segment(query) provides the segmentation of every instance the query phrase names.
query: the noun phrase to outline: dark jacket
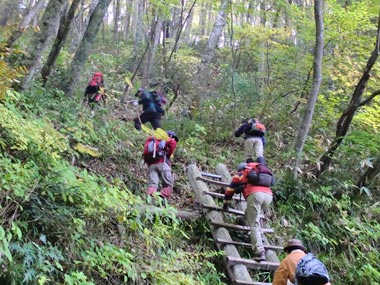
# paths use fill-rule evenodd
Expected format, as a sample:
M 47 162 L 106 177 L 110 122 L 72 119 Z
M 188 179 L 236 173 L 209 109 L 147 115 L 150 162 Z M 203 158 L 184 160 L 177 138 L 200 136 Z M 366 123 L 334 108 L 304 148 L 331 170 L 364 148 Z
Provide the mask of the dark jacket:
M 235 132 L 235 134 L 234 132 L 235 137 L 240 137 L 243 133 L 244 135 L 244 139 L 252 138 L 255 137 L 259 137 L 262 139 L 264 147 L 266 144 L 266 140 L 264 134 L 260 132 L 256 131 L 251 131 L 251 122 L 243 122 Z
M 142 105 L 143 109 L 143 112 L 148 113 L 155 112 L 159 112 L 159 111 L 156 106 L 156 104 L 155 104 L 151 93 L 146 91 L 143 91 L 138 102 L 138 103 Z

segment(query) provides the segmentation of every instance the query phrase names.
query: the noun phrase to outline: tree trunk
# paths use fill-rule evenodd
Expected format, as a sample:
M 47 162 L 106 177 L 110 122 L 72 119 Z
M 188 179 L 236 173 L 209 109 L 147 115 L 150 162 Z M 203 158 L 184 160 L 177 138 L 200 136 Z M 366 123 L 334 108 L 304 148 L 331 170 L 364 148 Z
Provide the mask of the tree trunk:
M 347 134 L 355 113 L 362 106 L 369 103 L 377 95 L 377 92 L 375 92 L 368 98 L 362 102 L 362 97 L 367 84 L 370 78 L 370 73 L 379 56 L 380 38 L 380 14 L 379 16 L 377 25 L 377 29 L 375 47 L 366 65 L 365 69 L 361 78 L 355 89 L 350 102 L 348 106 L 341 116 L 337 124 L 335 138 L 329 147 L 326 153 L 321 157 L 320 162 L 320 168 L 317 168 L 316 175 L 318 177 L 329 167 L 332 158 L 335 152 L 340 145 Z
M 115 0 L 114 15 L 114 23 L 113 40 L 116 42 L 118 38 L 119 28 L 118 21 L 119 23 L 120 13 L 120 0 Z
M 37 32 L 33 39 L 28 48 L 28 52 L 30 56 L 24 61 L 24 66 L 27 68 L 28 72 L 22 83 L 22 89 L 28 88 L 30 84 L 36 73 L 41 66 L 41 62 L 42 56 L 44 52 L 47 48 L 51 41 L 52 37 L 57 34 L 59 20 L 68 2 L 64 0 L 50 0 L 44 14 L 42 19 L 41 24 L 40 32 Z
M 74 93 L 74 88 L 76 87 L 80 74 L 85 63 L 92 48 L 93 43 L 97 34 L 111 0 L 100 0 L 90 17 L 89 23 L 86 30 L 83 38 L 77 51 L 74 56 L 73 60 L 67 72 L 67 77 L 62 88 L 65 92 L 67 96 L 72 97 Z
M 210 64 L 214 57 L 215 50 L 217 46 L 219 39 L 222 34 L 224 26 L 225 26 L 226 22 L 227 13 L 226 13 L 228 5 L 230 2 L 230 0 L 222 0 L 218 15 L 215 22 L 213 29 L 209 37 L 207 45 L 203 53 L 197 76 L 197 87 L 203 90 L 207 89 L 207 83 L 209 76 L 209 72 L 208 72 Z M 198 103 L 201 101 L 201 94 L 205 94 L 207 92 L 196 92 L 199 94 L 197 99 Z
M 44 84 L 45 84 L 49 77 L 56 62 L 56 60 L 65 42 L 67 37 L 70 30 L 70 26 L 74 18 L 77 9 L 81 0 L 73 0 L 70 9 L 66 16 L 62 17 L 60 26 L 58 32 L 57 36 L 49 54 L 45 63 L 41 71 L 41 77 Z
M 30 23 L 31 23 L 32 19 L 36 17 L 38 13 L 42 10 L 46 1 L 47 0 L 39 0 L 29 11 L 23 18 L 18 27 L 11 35 L 8 39 L 7 42 L 8 47 L 13 47 L 14 44 L 17 40 L 22 34 Z
M 293 171 L 294 176 L 296 176 L 303 149 L 310 127 L 319 91 L 322 78 L 322 66 L 323 48 L 324 36 L 323 13 L 323 0 L 314 0 L 314 14 L 316 26 L 316 42 L 314 51 L 313 72 L 313 81 L 303 118 L 300 126 L 298 131 L 294 146 L 296 154 L 296 158 L 294 166 Z

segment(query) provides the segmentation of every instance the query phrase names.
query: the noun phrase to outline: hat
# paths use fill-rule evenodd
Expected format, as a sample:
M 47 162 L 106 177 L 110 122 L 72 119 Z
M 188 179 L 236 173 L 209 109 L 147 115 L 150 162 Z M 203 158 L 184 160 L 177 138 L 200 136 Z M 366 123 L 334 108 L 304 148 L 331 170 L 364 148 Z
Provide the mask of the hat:
M 240 171 L 247 167 L 247 163 L 246 162 L 242 162 L 238 164 L 237 169 L 239 171 Z
M 284 248 L 285 253 L 286 252 L 290 252 L 295 249 L 300 249 L 304 251 L 306 254 L 307 250 L 303 245 L 302 242 L 298 239 L 291 239 L 289 240 L 288 240 L 287 244 Z
M 168 136 L 174 138 L 177 143 L 179 140 L 179 139 L 175 133 L 174 131 L 169 130 L 168 132 L 167 130 L 167 134 L 170 135 Z
M 139 92 L 143 92 L 146 90 L 143 88 L 138 88 L 137 92 L 135 93 L 135 97 L 136 97 L 141 93 Z

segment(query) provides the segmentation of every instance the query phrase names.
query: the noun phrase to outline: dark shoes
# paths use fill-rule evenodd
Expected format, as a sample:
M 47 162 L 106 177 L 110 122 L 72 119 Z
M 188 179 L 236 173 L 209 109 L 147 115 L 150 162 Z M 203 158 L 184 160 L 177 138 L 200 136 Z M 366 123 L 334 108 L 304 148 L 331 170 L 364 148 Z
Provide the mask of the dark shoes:
M 259 261 L 257 262 L 266 261 L 266 258 L 265 253 L 263 250 L 262 252 L 256 253 L 254 257 L 254 260 Z

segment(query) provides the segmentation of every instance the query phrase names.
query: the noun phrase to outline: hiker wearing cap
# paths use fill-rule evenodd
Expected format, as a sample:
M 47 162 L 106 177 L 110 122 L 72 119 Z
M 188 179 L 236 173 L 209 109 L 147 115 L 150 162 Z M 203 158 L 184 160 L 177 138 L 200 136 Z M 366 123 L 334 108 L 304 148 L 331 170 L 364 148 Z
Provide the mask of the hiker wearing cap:
M 148 122 L 150 122 L 154 130 L 161 127 L 161 121 L 162 113 L 158 106 L 156 105 L 153 97 L 153 93 L 146 90 L 140 87 L 135 95 L 138 99 L 137 104 L 142 105 L 142 113 L 137 117 L 133 119 L 135 128 L 138 130 L 141 130 L 141 124 Z
M 161 181 L 162 187 L 160 191 L 160 196 L 163 198 L 168 199 L 173 191 L 174 179 L 172 173 L 171 162 L 171 158 L 176 148 L 177 144 L 179 140 L 176 134 L 172 131 L 167 131 L 168 138 L 166 141 L 157 139 L 153 137 L 149 137 L 145 143 L 144 147 L 143 158 L 145 162 L 149 168 L 149 175 L 150 179 L 149 184 L 147 191 L 147 195 L 152 195 L 158 191 L 159 187 L 159 184 Z
M 238 129 L 234 132 L 235 137 L 241 137 L 244 133 L 244 149 L 245 159 L 248 161 L 256 161 L 262 164 L 265 164 L 264 152 L 264 148 L 266 144 L 265 134 L 266 130 L 265 126 L 257 118 L 253 118 L 243 120 L 241 124 Z
M 244 217 L 246 226 L 248 226 L 252 228 L 250 235 L 252 245 L 254 254 L 254 258 L 258 261 L 266 261 L 265 250 L 263 244 L 260 227 L 260 216 L 262 211 L 265 215 L 269 215 L 269 208 L 273 198 L 273 194 L 271 188 L 267 186 L 254 185 L 248 181 L 247 175 L 252 169 L 257 167 L 258 163 L 254 162 L 250 163 L 242 162 L 237 166 L 238 172 L 232 178 L 231 182 L 225 191 L 223 209 L 227 211 L 232 198 L 235 193 L 242 193 L 247 203 Z
M 301 258 L 305 256 L 307 252 L 306 248 L 305 248 L 300 240 L 296 239 L 290 239 L 284 248 L 284 251 L 288 254 L 281 262 L 274 274 L 274 278 L 271 285 L 285 285 L 289 284 L 288 279 L 293 285 L 295 282 L 295 275 L 296 267 Z

